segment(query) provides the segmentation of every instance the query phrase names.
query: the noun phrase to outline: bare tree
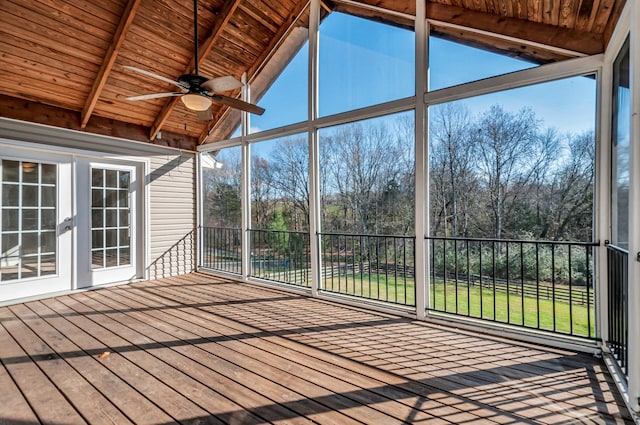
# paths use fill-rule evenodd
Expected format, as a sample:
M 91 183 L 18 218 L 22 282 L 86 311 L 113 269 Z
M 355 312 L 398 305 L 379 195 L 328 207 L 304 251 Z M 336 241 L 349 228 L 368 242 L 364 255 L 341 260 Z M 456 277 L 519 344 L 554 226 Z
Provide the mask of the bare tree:
M 277 148 L 272 152 L 270 160 L 270 170 L 274 189 L 278 194 L 278 198 L 290 206 L 290 216 L 292 230 L 308 230 L 309 204 L 309 182 L 308 163 L 309 159 L 308 150 L 308 143 L 305 137 L 295 139 L 287 139 L 279 143 Z
M 377 233 L 376 220 L 379 205 L 378 198 L 389 182 L 397 180 L 400 166 L 397 160 L 400 156 L 394 139 L 385 124 L 375 125 L 359 123 L 340 127 L 329 137 L 324 137 L 320 142 L 326 145 L 323 153 L 328 156 L 323 158 L 322 165 L 328 168 L 329 181 L 325 188 L 336 197 L 335 204 L 340 206 L 341 218 L 331 226 L 361 233 Z
M 516 113 L 505 111 L 500 105 L 494 105 L 486 112 L 482 114 L 474 132 L 474 143 L 476 147 L 477 166 L 486 191 L 488 207 L 492 214 L 492 236 L 498 239 L 504 237 L 504 226 L 505 218 L 511 215 L 518 201 L 531 181 L 536 169 L 542 161 L 538 154 L 538 145 L 540 141 L 538 134 L 539 123 L 532 110 L 524 108 Z
M 251 162 L 251 185 L 252 215 L 252 225 L 258 229 L 266 229 L 275 211 L 275 207 L 274 192 L 272 178 L 269 168 L 269 163 L 267 159 L 257 156 L 253 156 Z
M 592 236 L 593 196 L 593 187 L 595 175 L 595 141 L 593 131 L 588 131 L 576 136 L 567 136 L 567 143 L 566 152 L 557 160 L 558 164 L 553 173 L 553 177 L 545 187 L 546 196 L 544 200 L 540 223 L 539 237 L 543 239 L 561 240 L 566 239 L 591 240 Z
M 203 168 L 203 196 L 205 203 L 203 210 L 204 214 L 203 223 L 207 226 L 230 227 L 239 227 L 241 218 L 240 192 L 241 188 L 241 161 L 239 148 L 230 148 L 210 153 L 213 167 Z
M 435 234 L 443 227 L 443 233 L 447 236 L 449 216 L 451 221 L 450 235 L 454 236 L 467 235 L 468 231 L 470 211 L 477 182 L 473 167 L 473 154 L 471 132 L 472 122 L 467 109 L 461 105 L 454 102 L 431 108 L 430 135 L 430 145 L 432 177 L 432 186 L 435 190 L 432 204 L 435 213 L 433 222 Z

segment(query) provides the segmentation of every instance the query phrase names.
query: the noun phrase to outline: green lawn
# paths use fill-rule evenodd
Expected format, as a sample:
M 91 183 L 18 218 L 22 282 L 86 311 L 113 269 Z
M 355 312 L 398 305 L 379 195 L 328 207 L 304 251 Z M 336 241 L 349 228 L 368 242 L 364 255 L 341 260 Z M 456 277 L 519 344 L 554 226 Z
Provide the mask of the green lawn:
M 409 305 L 415 305 L 415 282 L 413 278 L 405 278 L 399 277 L 396 279 L 391 273 L 388 277 L 383 274 L 366 274 L 336 276 L 324 279 L 322 286 L 325 290 L 377 300 Z
M 456 305 L 456 287 L 454 282 L 448 281 L 446 287 L 441 280 L 436 280 L 429 294 L 431 308 L 439 311 L 524 326 L 588 337 L 591 326 L 591 337 L 595 334 L 593 309 L 583 305 L 559 301 L 554 302 L 544 299 L 538 300 L 534 297 L 511 293 L 508 297 L 506 291 L 496 290 L 494 302 L 493 289 L 484 287 L 481 292 L 478 285 L 467 288 L 466 282 L 459 282 L 457 289 L 458 296 Z M 358 274 L 324 279 L 323 286 L 325 290 L 372 299 L 415 306 L 415 283 L 413 279 L 400 277 L 396 280 L 393 275 L 375 274 Z M 575 299 L 579 299 L 585 288 L 574 288 L 573 292 Z

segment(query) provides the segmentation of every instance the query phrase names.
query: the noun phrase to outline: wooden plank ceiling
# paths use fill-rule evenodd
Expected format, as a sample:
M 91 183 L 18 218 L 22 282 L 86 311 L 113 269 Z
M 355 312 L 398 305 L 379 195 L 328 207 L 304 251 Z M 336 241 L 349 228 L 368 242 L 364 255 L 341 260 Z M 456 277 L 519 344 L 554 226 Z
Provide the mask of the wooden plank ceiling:
M 211 121 L 200 121 L 174 97 L 134 102 L 124 99 L 129 96 L 176 90 L 171 84 L 140 75 L 123 67 L 129 64 L 172 79 L 194 70 L 193 25 L 193 4 L 190 0 L 0 0 L 0 116 L 136 140 L 192 149 L 199 143 L 224 139 L 235 127 L 240 114 L 214 102 Z M 578 54 L 594 54 L 603 52 L 626 0 L 434 0 L 427 3 L 427 15 L 433 21 L 436 35 L 542 62 L 557 61 Z M 258 96 L 267 88 L 304 40 L 308 19 L 308 0 L 198 0 L 199 62 L 201 75 L 208 77 L 231 75 L 239 79 L 245 72 Z M 413 25 L 406 15 L 415 15 L 415 0 L 327 1 L 323 3 L 323 13 L 344 12 L 405 26 Z M 508 37 L 500 40 L 485 36 L 484 31 L 497 32 Z M 385 15 L 380 9 L 388 9 L 401 14 Z M 237 90 L 225 94 L 238 97 Z M 554 46 L 548 50 L 541 45 Z

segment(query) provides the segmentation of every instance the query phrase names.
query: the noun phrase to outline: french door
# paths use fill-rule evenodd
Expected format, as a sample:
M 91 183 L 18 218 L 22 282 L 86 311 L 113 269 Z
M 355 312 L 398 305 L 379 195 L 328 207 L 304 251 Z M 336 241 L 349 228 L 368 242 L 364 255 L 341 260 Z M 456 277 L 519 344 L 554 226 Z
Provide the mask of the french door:
M 71 191 L 72 187 L 72 158 L 64 155 L 44 155 L 37 152 L 16 150 L 3 146 L 0 156 L 0 302 L 70 289 L 72 278 L 72 245 L 73 223 Z
M 144 223 L 142 212 L 144 184 L 139 177 L 144 175 L 144 166 L 139 163 L 113 160 L 105 161 L 26 149 L 0 144 L 0 303 L 7 301 L 105 284 L 128 281 L 144 277 L 142 244 Z
M 141 227 L 138 213 L 142 189 L 138 177 L 138 168 L 134 165 L 115 163 L 93 162 L 89 160 L 78 161 L 78 182 L 77 187 L 78 221 L 78 288 L 115 282 L 128 281 L 141 277 L 139 267 L 139 238 Z

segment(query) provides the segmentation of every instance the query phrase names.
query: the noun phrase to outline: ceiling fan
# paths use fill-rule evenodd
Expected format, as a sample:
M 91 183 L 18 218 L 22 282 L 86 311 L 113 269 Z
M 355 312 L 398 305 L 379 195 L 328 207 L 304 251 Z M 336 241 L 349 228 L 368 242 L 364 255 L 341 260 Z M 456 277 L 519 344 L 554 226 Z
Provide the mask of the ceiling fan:
M 242 87 L 243 83 L 232 76 L 226 76 L 210 79 L 199 75 L 197 16 L 197 0 L 194 0 L 194 59 L 195 67 L 194 74 L 183 74 L 175 81 L 149 71 L 132 66 L 123 66 L 127 69 L 171 84 L 178 87 L 180 91 L 157 93 L 128 97 L 125 99 L 133 101 L 153 99 L 167 97 L 181 96 L 181 100 L 186 108 L 195 112 L 200 120 L 210 120 L 212 116 L 210 108 L 213 101 L 238 109 L 259 115 L 263 114 L 265 110 L 259 106 L 231 97 L 219 94 L 220 93 Z

